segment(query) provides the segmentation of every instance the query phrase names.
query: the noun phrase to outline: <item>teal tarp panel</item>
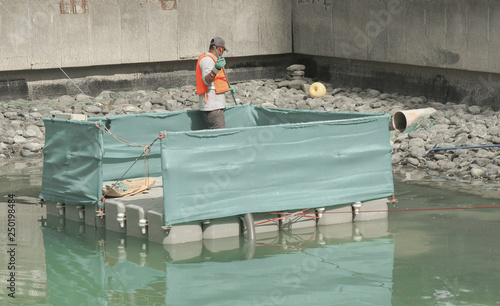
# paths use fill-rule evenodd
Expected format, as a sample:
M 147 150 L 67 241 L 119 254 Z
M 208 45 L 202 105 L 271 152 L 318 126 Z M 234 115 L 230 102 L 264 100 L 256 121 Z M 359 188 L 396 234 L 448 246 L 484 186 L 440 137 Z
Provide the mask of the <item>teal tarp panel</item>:
M 150 176 L 161 176 L 160 155 L 159 142 L 155 143 L 146 159 L 146 155 L 136 162 L 137 158 L 144 152 L 143 146 L 150 145 L 158 136 L 161 131 L 184 131 L 199 130 L 204 128 L 204 123 L 200 112 L 194 110 L 147 114 L 140 114 L 90 118 L 86 121 L 65 120 L 57 119 L 44 119 L 46 129 L 44 152 L 44 171 L 41 198 L 51 201 L 69 204 L 93 204 L 101 197 L 102 181 L 111 181 L 145 176 L 148 163 Z M 232 122 L 241 126 L 255 125 L 252 114 L 246 106 L 234 109 L 228 108 L 227 113 L 229 118 L 236 118 Z M 94 125 L 97 121 L 101 127 L 107 126 L 109 130 L 116 138 L 111 135 L 100 130 Z M 95 157 L 100 161 L 87 161 Z M 140 146 L 133 146 L 132 143 Z
M 171 224 L 258 212 L 268 212 L 339 205 L 381 198 L 394 194 L 388 126 L 389 115 L 371 114 L 349 119 L 297 123 L 217 130 L 208 130 L 185 132 L 170 132 L 161 142 L 162 173 L 163 180 L 165 224 Z M 310 121 L 320 112 L 303 112 Z M 266 109 L 254 108 L 259 116 Z M 329 116 L 333 119 L 337 113 L 329 112 Z M 325 119 L 322 112 L 320 119 Z
M 167 264 L 165 305 L 334 305 L 391 305 L 394 261 L 394 240 L 385 238 L 376 240 L 325 246 L 321 248 L 310 248 L 300 251 L 289 252 L 277 251 L 260 258 L 227 262 L 210 262 L 178 264 Z M 196 288 L 196 294 L 192 294 L 192 288 Z
M 195 111 L 180 111 L 176 112 L 171 112 L 148 114 L 140 114 L 113 116 L 109 117 L 107 122 L 102 118 L 92 118 L 88 120 L 102 120 L 102 125 L 107 124 L 111 133 L 116 136 L 131 143 L 142 146 L 150 145 L 158 136 L 161 131 L 172 131 L 195 130 L 203 128 L 203 119 L 200 113 Z M 103 175 L 105 181 L 117 180 L 134 164 L 133 166 L 122 179 L 141 177 L 145 176 L 146 165 L 145 154 L 138 163 L 133 164 L 144 151 L 143 147 L 132 146 L 117 140 L 107 133 L 104 133 L 104 142 Z M 151 149 L 147 159 L 149 166 L 150 176 L 161 176 L 159 143 L 155 143 Z
M 44 161 L 41 192 L 40 197 L 44 200 L 69 204 L 94 204 L 102 194 L 102 179 L 101 164 L 103 155 L 102 132 L 93 122 L 81 121 L 69 121 L 57 119 L 44 119 L 45 131 L 45 144 L 43 149 Z
M 252 126 L 259 126 L 283 124 L 294 123 L 301 123 L 323 121 L 352 119 L 366 117 L 380 116 L 381 114 L 348 112 L 335 112 L 313 111 L 289 109 L 278 109 L 258 107 L 251 107 L 255 122 Z
M 119 141 L 109 134 L 104 132 L 104 144 L 103 171 L 104 181 L 119 179 L 128 170 L 123 179 L 141 177 L 145 177 L 146 165 L 145 154 L 138 163 L 133 164 L 143 152 L 145 148 L 131 145 L 131 143 L 142 146 L 150 145 L 162 131 L 172 132 L 200 130 L 204 129 L 204 122 L 201 113 L 195 110 L 180 111 L 159 113 L 152 113 L 112 116 L 108 118 L 90 118 L 91 121 L 101 121 L 103 125 L 107 125 L 113 135 L 130 143 Z M 226 108 L 227 127 L 236 126 L 240 127 L 255 126 L 255 118 L 251 107 L 245 106 Z M 149 165 L 149 176 L 161 176 L 160 155 L 159 143 L 154 143 L 147 158 Z

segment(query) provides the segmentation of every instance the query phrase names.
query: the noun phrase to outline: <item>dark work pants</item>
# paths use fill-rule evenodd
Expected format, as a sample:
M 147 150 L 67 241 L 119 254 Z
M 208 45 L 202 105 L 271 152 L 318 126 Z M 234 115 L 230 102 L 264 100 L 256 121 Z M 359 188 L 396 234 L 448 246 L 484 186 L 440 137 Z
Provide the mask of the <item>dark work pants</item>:
M 218 129 L 225 128 L 225 124 L 224 109 L 217 109 L 219 110 L 207 111 L 202 111 L 204 120 L 206 124 L 206 128 L 209 129 Z

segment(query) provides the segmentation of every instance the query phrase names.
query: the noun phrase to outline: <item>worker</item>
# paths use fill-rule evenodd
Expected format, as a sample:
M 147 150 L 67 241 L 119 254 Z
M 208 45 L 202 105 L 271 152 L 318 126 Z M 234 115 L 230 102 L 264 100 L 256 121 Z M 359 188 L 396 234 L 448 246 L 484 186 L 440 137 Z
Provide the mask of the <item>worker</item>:
M 230 91 L 234 94 L 235 90 L 233 86 L 229 85 L 225 73 L 224 69 L 226 62 L 222 56 L 225 51 L 228 51 L 225 45 L 225 41 L 221 37 L 216 37 L 211 40 L 208 52 L 200 55 L 197 62 L 196 71 L 197 94 L 199 95 L 199 108 L 202 113 L 207 129 L 214 129 L 225 128 L 224 110 L 226 106 L 225 101 L 225 93 Z

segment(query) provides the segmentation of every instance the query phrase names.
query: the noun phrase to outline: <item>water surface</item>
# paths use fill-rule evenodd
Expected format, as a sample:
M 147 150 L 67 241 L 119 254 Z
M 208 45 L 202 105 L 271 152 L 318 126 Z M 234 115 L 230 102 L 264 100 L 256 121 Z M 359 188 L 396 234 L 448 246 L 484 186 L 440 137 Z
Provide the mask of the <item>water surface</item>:
M 242 238 L 226 239 L 173 246 L 165 246 L 46 214 L 45 207 L 35 204 L 41 185 L 41 159 L 28 160 L 10 159 L 0 165 L 0 303 L 8 305 L 285 305 L 499 305 L 500 251 L 500 208 L 487 208 L 403 211 L 407 209 L 485 207 L 500 205 L 500 194 L 479 188 L 439 181 L 410 181 L 398 178 L 395 183 L 398 202 L 390 206 L 389 219 L 281 232 L 261 238 L 253 246 Z M 16 194 L 15 300 L 8 296 L 9 264 L 7 226 L 7 195 Z

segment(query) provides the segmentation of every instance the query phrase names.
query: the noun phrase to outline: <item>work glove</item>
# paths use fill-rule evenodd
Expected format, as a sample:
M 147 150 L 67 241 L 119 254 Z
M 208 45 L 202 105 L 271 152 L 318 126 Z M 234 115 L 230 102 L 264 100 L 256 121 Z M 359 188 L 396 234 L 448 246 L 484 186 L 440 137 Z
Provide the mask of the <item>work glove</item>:
M 229 86 L 230 90 L 232 94 L 235 94 L 236 90 L 234 86 L 230 85 Z
M 219 58 L 215 63 L 215 65 L 212 71 L 216 74 L 226 65 L 226 62 L 224 58 Z

